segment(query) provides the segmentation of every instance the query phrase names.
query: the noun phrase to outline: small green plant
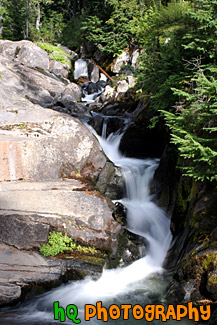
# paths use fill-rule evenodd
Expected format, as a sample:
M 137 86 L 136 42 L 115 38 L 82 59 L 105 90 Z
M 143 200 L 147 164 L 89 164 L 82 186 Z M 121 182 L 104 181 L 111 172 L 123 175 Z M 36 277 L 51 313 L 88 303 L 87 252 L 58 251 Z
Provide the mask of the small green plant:
M 61 232 L 50 232 L 49 235 L 48 239 L 48 243 L 42 246 L 40 250 L 40 253 L 45 256 L 54 256 L 67 250 L 70 250 L 70 244 L 72 240 L 72 239 L 67 236 L 63 236 Z
M 61 63 L 69 65 L 70 68 L 71 66 L 71 65 L 69 61 L 67 59 L 65 55 L 60 53 L 55 53 L 57 54 L 51 54 L 50 57 L 53 61 L 54 60 L 61 62 Z
M 19 129 L 24 129 L 25 127 L 25 125 L 23 124 L 21 124 L 19 125 L 18 126 Z
M 71 251 L 75 250 L 76 251 L 88 254 L 95 254 L 99 253 L 99 251 L 93 247 L 89 247 L 78 245 L 72 241 L 73 240 L 66 235 L 64 237 L 61 232 L 50 232 L 49 235 L 48 239 L 48 243 L 42 246 L 40 250 L 40 253 L 44 256 L 55 256 L 60 253 L 64 253 L 66 251 Z
M 50 58 L 53 60 L 59 61 L 60 62 L 64 64 L 68 64 L 71 68 L 70 62 L 66 59 L 72 57 L 64 51 L 61 47 L 57 46 L 55 46 L 51 44 L 44 42 L 38 42 L 37 45 L 48 53 Z M 53 52 L 57 52 L 56 53 L 52 54 Z

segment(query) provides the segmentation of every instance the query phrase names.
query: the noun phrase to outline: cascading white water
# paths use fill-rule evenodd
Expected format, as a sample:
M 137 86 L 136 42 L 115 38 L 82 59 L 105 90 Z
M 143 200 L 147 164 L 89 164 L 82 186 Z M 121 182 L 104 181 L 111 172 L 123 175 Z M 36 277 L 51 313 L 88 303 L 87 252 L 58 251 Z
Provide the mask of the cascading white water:
M 158 165 L 157 160 L 149 159 L 142 159 L 128 158 L 123 156 L 118 149 L 122 135 L 114 136 L 112 133 L 106 140 L 105 137 L 97 137 L 105 153 L 114 163 L 116 165 L 122 168 L 123 174 L 125 180 L 127 192 L 126 198 L 119 200 L 127 209 L 127 227 L 130 231 L 143 237 L 149 241 L 149 254 L 138 262 L 138 261 L 133 264 L 139 263 L 143 264 L 146 270 L 140 278 L 147 276 L 150 273 L 155 272 L 157 267 L 159 271 L 164 260 L 171 241 L 170 223 L 169 220 L 163 211 L 155 203 L 151 201 L 152 198 L 150 194 L 150 183 L 153 177 L 155 171 Z M 105 136 L 106 132 L 106 122 L 103 127 L 103 135 Z M 146 275 L 144 274 L 148 270 L 149 270 Z M 130 267 L 125 268 L 130 270 Z
M 74 77 L 76 80 L 80 78 L 80 77 L 84 77 L 88 78 L 88 65 L 86 60 L 82 59 L 79 59 L 76 61 L 75 62 Z
M 84 97 L 82 99 L 83 102 L 86 102 L 86 104 L 89 104 L 94 102 L 97 96 L 98 96 L 102 93 L 104 89 L 103 87 L 99 87 L 99 88 L 98 92 L 96 92 L 92 94 L 88 94 L 88 91 L 84 89 L 83 92 Z
M 165 214 L 155 203 L 151 201 L 152 197 L 149 188 L 154 172 L 158 165 L 158 160 L 146 159 L 145 160 L 125 157 L 118 150 L 121 138 L 121 135 L 111 135 L 105 140 L 106 130 L 106 124 L 104 124 L 103 133 L 104 137 L 98 137 L 100 143 L 106 155 L 118 166 L 122 168 L 124 177 L 126 182 L 127 194 L 125 198 L 119 200 L 127 209 L 127 228 L 132 232 L 144 237 L 149 242 L 149 247 L 147 255 L 136 261 L 126 267 L 109 270 L 104 270 L 102 276 L 96 281 L 89 278 L 66 285 L 54 290 L 39 298 L 31 305 L 31 314 L 29 314 L 29 307 L 22 310 L 22 324 L 33 323 L 33 319 L 41 320 L 40 324 L 53 320 L 52 307 L 53 301 L 59 301 L 61 306 L 65 307 L 69 304 L 75 304 L 79 309 L 79 318 L 82 319 L 83 309 L 85 304 L 94 304 L 98 301 L 109 302 L 113 301 L 119 297 L 124 297 L 140 290 L 145 297 L 145 292 L 149 292 L 154 290 L 146 279 L 153 274 L 162 272 L 162 264 L 170 244 L 171 236 L 168 217 Z M 99 322 L 92 319 L 89 323 L 94 324 Z M 87 322 L 82 321 L 82 324 Z

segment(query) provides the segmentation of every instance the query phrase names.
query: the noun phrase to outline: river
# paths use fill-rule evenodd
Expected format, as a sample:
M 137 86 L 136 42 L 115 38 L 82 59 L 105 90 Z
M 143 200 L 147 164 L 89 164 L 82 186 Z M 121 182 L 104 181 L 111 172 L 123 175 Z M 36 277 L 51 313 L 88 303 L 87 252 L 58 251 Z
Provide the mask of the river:
M 140 159 L 124 157 L 119 150 L 121 134 L 111 134 L 106 140 L 106 125 L 104 125 L 102 138 L 95 133 L 105 153 L 113 163 L 121 168 L 126 184 L 126 197 L 119 200 L 127 209 L 127 224 L 126 228 L 132 232 L 143 237 L 148 244 L 148 251 L 146 255 L 128 266 L 120 268 L 108 270 L 104 270 L 101 277 L 97 280 L 89 278 L 78 281 L 73 281 L 49 292 L 35 298 L 29 302 L 26 302 L 18 308 L 7 310 L 0 314 L 0 324 L 4 325 L 21 324 L 47 324 L 60 323 L 60 321 L 54 321 L 53 310 L 53 301 L 59 301 L 61 307 L 65 307 L 70 304 L 75 304 L 78 308 L 78 316 L 81 320 L 81 324 L 97 324 L 102 322 L 93 317 L 89 322 L 84 320 L 84 304 L 96 304 L 97 301 L 102 301 L 103 306 L 109 307 L 112 304 L 130 304 L 134 305 L 139 304 L 143 306 L 147 304 L 163 304 L 162 295 L 166 288 L 167 284 L 164 270 L 162 266 L 164 260 L 171 242 L 170 222 L 165 212 L 156 205 L 152 200 L 152 196 L 150 193 L 150 183 L 152 179 L 159 162 L 159 159 Z M 131 313 L 129 320 L 124 320 L 121 316 L 119 320 L 109 319 L 108 324 L 143 324 L 147 322 L 143 319 L 136 321 Z M 151 324 L 160 324 L 161 320 L 156 320 Z M 67 320 L 64 324 L 72 324 L 72 321 Z M 168 321 L 168 324 L 173 324 L 177 321 Z M 178 323 L 185 324 L 185 320 Z

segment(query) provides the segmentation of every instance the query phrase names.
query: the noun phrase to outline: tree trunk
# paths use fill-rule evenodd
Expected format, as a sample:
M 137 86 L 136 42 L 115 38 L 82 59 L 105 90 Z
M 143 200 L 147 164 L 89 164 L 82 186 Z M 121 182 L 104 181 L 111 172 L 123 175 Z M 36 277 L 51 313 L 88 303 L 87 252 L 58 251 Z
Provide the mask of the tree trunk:
M 74 0 L 73 9 L 73 15 L 75 16 L 76 15 L 77 7 L 77 0 Z
M 36 24 L 36 28 L 39 32 L 40 30 L 41 25 L 40 22 L 41 17 L 40 6 L 40 2 L 38 2 L 37 7 L 37 15 Z
M 26 32 L 24 34 L 24 38 L 27 39 L 29 38 L 29 1 L 27 1 L 26 14 Z
M 0 39 L 3 33 L 3 18 L 1 14 L 0 17 Z

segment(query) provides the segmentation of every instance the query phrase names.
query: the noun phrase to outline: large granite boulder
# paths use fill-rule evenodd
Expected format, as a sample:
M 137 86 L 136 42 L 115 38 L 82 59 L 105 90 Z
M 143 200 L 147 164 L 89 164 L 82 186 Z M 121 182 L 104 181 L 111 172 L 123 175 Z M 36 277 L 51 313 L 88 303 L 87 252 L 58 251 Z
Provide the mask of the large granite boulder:
M 31 42 L 26 40 L 13 42 L 13 41 L 4 40 L 0 40 L 0 53 L 5 56 L 27 67 L 32 68 L 37 68 L 45 70 L 49 70 L 49 57 L 47 53 L 35 44 Z
M 58 111 L 67 113 L 73 116 L 84 117 L 89 117 L 90 113 L 87 107 L 78 103 L 82 95 L 81 88 L 67 79 L 69 66 L 50 59 L 47 53 L 35 44 L 29 41 L 22 41 L 16 42 L 0 40 L 0 69 L 1 73 L 0 84 L 1 107 L 15 112 L 24 106 L 31 106 L 31 103 L 39 105 L 46 108 L 52 108 Z
M 115 236 L 117 225 L 112 217 L 113 205 L 110 201 L 106 199 L 92 187 L 84 182 L 81 177 L 81 180 L 74 179 L 57 181 L 41 182 L 29 182 L 25 181 L 11 182 L 0 182 L 0 222 L 1 226 L 0 233 L 0 241 L 15 248 L 28 250 L 38 248 L 47 242 L 49 231 L 60 231 L 65 232 L 74 240 L 87 246 L 89 245 L 105 251 L 110 249 L 113 236 Z
M 100 146 L 89 130 L 79 121 L 73 118 L 63 114 L 49 110 L 45 110 L 35 105 L 30 109 L 22 109 L 15 112 L 3 111 L 0 115 L 0 148 L 1 153 L 0 160 L 0 181 L 24 179 L 31 180 L 40 180 L 57 179 L 62 176 L 71 176 L 73 172 L 76 173 L 88 169 L 88 177 L 96 178 L 106 162 L 106 158 L 100 150 Z

